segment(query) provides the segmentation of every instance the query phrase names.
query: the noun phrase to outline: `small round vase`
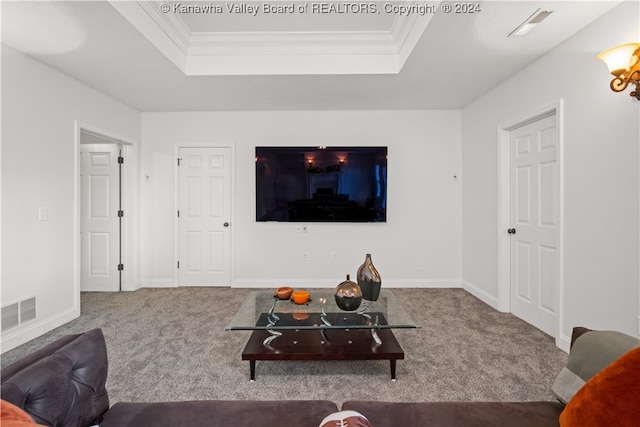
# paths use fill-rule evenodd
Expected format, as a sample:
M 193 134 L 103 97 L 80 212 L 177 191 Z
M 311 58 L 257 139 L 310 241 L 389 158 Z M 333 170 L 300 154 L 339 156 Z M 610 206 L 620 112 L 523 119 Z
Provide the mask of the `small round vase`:
M 357 270 L 357 282 L 361 289 L 364 299 L 370 301 L 376 301 L 379 296 L 381 288 L 381 278 L 371 259 L 371 254 L 366 254 L 365 261 Z
M 335 292 L 335 300 L 337 305 L 341 310 L 348 311 L 353 311 L 358 309 L 362 301 L 362 293 L 358 284 L 350 280 L 350 276 L 348 274 L 345 280 L 336 287 Z

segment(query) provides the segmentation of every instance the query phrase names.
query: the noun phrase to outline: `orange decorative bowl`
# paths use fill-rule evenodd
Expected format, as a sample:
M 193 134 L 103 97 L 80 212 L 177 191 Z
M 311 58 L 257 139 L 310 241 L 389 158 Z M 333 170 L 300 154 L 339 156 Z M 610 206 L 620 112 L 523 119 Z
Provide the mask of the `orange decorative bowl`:
M 293 301 L 297 304 L 304 304 L 309 300 L 310 294 L 308 291 L 300 290 L 296 290 L 291 294 L 292 296 Z
M 288 299 L 290 298 L 293 291 L 293 289 L 289 287 L 280 287 L 276 289 L 275 294 L 279 299 L 284 300 Z

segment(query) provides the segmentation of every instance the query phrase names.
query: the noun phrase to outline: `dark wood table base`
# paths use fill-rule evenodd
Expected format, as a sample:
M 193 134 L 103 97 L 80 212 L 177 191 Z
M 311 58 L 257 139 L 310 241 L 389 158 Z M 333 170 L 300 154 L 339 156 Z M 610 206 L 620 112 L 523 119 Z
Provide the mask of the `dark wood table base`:
M 391 329 L 376 329 L 383 344 L 377 344 L 372 337 L 370 329 L 330 329 L 312 330 L 305 329 L 301 330 L 279 330 L 283 334 L 267 344 L 263 344 L 264 340 L 272 335 L 266 330 L 254 330 L 242 354 L 242 360 L 250 360 L 250 380 L 255 381 L 256 360 L 390 360 L 391 380 L 396 380 L 396 361 L 404 359 L 404 353 Z

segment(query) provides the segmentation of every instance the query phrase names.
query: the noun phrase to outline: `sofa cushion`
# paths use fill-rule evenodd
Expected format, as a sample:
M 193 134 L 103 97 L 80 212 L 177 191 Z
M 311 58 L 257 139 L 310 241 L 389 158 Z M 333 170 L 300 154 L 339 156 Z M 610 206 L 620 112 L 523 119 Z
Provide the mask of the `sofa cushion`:
M 623 427 L 638 426 L 640 418 L 640 348 L 635 348 L 615 361 L 588 381 L 574 396 L 568 403 L 560 418 L 560 427 L 606 427 L 610 426 Z
M 585 383 L 596 374 L 622 355 L 633 348 L 640 346 L 640 340 L 625 334 L 614 331 L 589 331 L 578 337 L 573 344 L 567 364 L 559 373 L 552 386 L 552 391 L 560 401 L 566 404 Z
M 106 414 L 99 427 L 139 427 L 143 426 L 164 427 L 220 427 L 243 426 L 278 427 L 289 426 L 294 427 L 318 427 L 323 419 L 328 415 L 338 410 L 335 403 L 327 401 L 226 401 L 217 400 L 213 401 L 192 401 L 149 403 L 116 403 Z
M 105 387 L 108 367 L 105 339 L 99 328 L 84 333 L 64 336 L 1 370 L 1 388 L 2 398 L 23 409 L 39 424 L 61 427 L 85 427 L 94 423 L 109 407 L 108 395 Z
M 342 410 L 354 410 L 364 415 L 369 421 L 373 427 L 396 427 L 400 426 L 423 427 L 451 427 L 455 426 L 476 427 L 557 427 L 559 418 L 563 405 L 558 402 L 420 402 L 416 403 L 404 402 L 352 401 L 347 401 L 342 406 Z

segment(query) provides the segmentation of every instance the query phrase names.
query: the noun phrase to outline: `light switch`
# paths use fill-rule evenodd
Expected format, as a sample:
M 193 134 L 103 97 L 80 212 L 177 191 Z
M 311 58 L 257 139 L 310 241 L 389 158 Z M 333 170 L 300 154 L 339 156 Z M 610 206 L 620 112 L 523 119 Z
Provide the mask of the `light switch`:
M 48 219 L 48 208 L 44 207 L 40 207 L 42 208 L 39 208 L 39 221 L 47 221 Z

